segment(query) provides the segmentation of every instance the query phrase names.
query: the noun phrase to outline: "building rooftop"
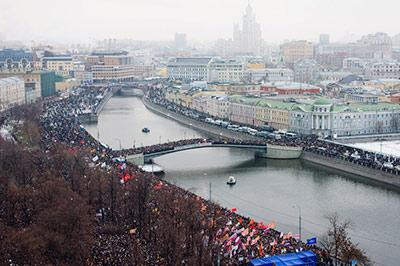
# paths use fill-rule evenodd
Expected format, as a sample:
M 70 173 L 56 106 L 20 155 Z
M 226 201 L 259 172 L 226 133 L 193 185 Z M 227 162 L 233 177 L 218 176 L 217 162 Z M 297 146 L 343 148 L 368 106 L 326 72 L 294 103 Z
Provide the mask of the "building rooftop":
M 207 64 L 210 62 L 211 58 L 209 57 L 184 57 L 180 58 L 176 58 L 168 63 L 170 64 L 168 65 L 175 64 L 185 65 L 196 64 Z
M 24 80 L 18 77 L 6 77 L 8 78 L 4 78 L 0 79 L 0 85 L 6 85 L 18 82 L 24 82 Z
M 304 83 L 294 82 L 287 82 L 283 81 L 281 82 L 272 82 L 261 84 L 261 86 L 268 86 L 275 87 L 281 89 L 320 89 L 319 87 L 312 85 Z
M 235 95 L 230 98 L 231 103 L 237 103 L 261 107 L 267 107 L 277 109 L 291 110 L 296 104 L 297 103 L 292 103 L 280 101 L 271 100 L 256 98 L 244 97 L 239 95 Z
M 329 99 L 321 97 L 322 98 L 317 98 L 319 99 L 315 100 L 313 104 L 316 105 L 329 105 L 333 103 L 329 100 Z

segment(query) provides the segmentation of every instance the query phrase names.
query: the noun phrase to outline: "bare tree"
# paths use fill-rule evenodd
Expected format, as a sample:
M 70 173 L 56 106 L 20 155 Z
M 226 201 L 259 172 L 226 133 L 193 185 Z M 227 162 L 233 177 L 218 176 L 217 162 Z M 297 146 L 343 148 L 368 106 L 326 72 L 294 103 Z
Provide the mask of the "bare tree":
M 323 248 L 328 252 L 330 256 L 334 258 L 335 265 L 338 265 L 339 261 L 350 262 L 354 259 L 358 261 L 358 265 L 370 265 L 371 263 L 363 250 L 358 247 L 358 243 L 353 243 L 350 236 L 348 232 L 353 226 L 352 222 L 348 220 L 341 221 L 339 216 L 336 212 L 325 217 L 329 220 L 330 225 L 327 232 L 321 239 L 320 243 Z

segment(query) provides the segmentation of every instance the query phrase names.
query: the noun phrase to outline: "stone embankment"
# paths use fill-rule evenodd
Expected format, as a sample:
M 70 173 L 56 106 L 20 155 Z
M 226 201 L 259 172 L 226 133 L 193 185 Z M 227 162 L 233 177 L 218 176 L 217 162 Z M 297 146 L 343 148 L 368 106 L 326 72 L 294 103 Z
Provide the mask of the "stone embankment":
M 393 188 L 400 189 L 400 176 L 393 174 L 380 170 L 357 164 L 338 158 L 329 157 L 323 156 L 309 152 L 303 151 L 301 158 L 303 160 L 310 163 L 326 167 L 344 172 L 349 174 L 358 176 L 365 179 L 366 178 L 371 181 L 387 185 Z
M 150 102 L 146 98 L 142 98 L 144 104 L 149 110 L 162 116 L 166 117 L 184 125 L 188 126 L 201 132 L 207 136 L 212 137 L 221 137 L 238 139 L 247 140 L 262 140 L 262 138 L 245 134 L 239 132 L 235 132 L 224 128 L 204 122 L 193 119 L 181 114 L 168 110 L 165 108 Z

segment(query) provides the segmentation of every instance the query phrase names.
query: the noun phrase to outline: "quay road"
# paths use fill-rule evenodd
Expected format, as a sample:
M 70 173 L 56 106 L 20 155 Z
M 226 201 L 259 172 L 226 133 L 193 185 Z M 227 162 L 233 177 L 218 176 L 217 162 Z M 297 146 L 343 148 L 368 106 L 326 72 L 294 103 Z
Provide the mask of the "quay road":
M 400 249 L 400 231 L 398 227 L 400 220 L 400 192 L 375 185 L 350 175 L 328 170 L 324 167 L 315 166 L 300 160 L 275 160 L 254 158 L 254 152 L 249 150 L 222 148 L 206 148 L 169 154 L 155 159 L 156 163 L 162 165 L 166 172 L 164 178 L 205 198 L 209 198 L 209 185 L 212 184 L 212 200 L 228 208 L 237 207 L 239 213 L 267 222 L 276 221 L 279 230 L 297 232 L 298 214 L 294 204 L 301 206 L 303 219 L 303 239 L 314 235 L 321 236 L 327 228 L 326 214 L 337 211 L 341 217 L 351 219 L 354 224 L 351 234 L 352 239 L 357 242 L 378 265 L 397 265 Z M 147 109 L 139 98 L 131 98 L 113 97 L 104 107 L 97 124 L 84 125 L 93 136 L 98 136 L 102 142 L 118 150 L 120 141 L 123 148 L 130 148 L 134 143 L 138 146 L 152 145 L 168 141 L 197 137 L 208 137 L 203 132 L 154 113 Z M 238 184 L 233 187 L 228 187 L 225 182 L 230 175 L 236 176 Z M 152 131 L 147 134 L 141 132 L 142 127 L 149 127 Z
M 394 188 L 400 190 L 400 175 L 392 174 L 388 172 L 364 166 L 341 159 L 325 156 L 321 154 L 316 154 L 312 152 L 303 152 L 301 158 L 301 159 L 310 163 L 320 165 L 350 174 L 355 175 L 359 177 L 366 178 L 376 183 L 389 186 Z M 213 136 L 218 136 L 236 139 L 251 140 L 251 141 L 264 140 L 264 139 L 246 134 L 236 132 L 193 119 L 178 113 L 170 111 L 163 107 L 155 104 L 149 101 L 145 98 L 142 98 L 144 105 L 151 111 L 163 116 L 194 128 L 206 134 Z M 337 143 L 339 145 L 343 144 Z

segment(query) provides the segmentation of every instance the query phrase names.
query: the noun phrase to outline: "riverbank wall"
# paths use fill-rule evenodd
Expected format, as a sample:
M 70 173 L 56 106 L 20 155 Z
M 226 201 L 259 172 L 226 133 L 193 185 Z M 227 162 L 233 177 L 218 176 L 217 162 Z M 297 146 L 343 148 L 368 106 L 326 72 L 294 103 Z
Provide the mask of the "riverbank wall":
M 303 151 L 303 152 L 300 158 L 304 161 L 321 166 L 327 167 L 332 169 L 341 171 L 349 174 L 358 176 L 365 179 L 365 178 L 371 181 L 386 185 L 396 189 L 400 189 L 400 176 L 395 175 L 390 173 L 360 165 L 341 159 L 323 156 L 310 152 Z
M 81 115 L 79 118 L 82 124 L 83 123 L 97 123 L 99 114 L 100 114 L 104 107 L 111 98 L 118 90 L 114 89 L 113 89 L 107 93 L 100 102 L 98 106 L 96 108 L 94 112 L 94 113 L 87 115 Z
M 173 120 L 184 125 L 188 126 L 201 132 L 207 136 L 214 137 L 221 137 L 238 139 L 247 140 L 264 140 L 258 137 L 247 134 L 239 133 L 241 132 L 236 132 L 200 121 L 196 120 L 180 114 L 174 112 L 150 102 L 144 98 L 142 98 L 143 103 L 146 107 L 148 109 L 153 112 L 157 114 Z
M 400 140 L 400 133 L 393 133 L 389 134 L 383 134 L 369 135 L 353 136 L 343 137 L 339 137 L 334 141 L 336 142 L 345 144 L 358 143 L 371 142 L 383 140 L 384 141 L 391 141 Z

